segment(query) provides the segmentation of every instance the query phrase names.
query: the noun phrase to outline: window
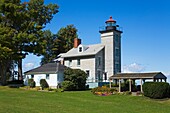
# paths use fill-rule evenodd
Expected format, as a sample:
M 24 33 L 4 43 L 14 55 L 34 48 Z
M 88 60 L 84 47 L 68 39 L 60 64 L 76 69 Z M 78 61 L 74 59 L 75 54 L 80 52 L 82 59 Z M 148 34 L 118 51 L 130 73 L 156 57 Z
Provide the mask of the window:
M 119 57 L 120 51 L 119 53 L 119 48 L 115 48 L 115 56 Z
M 49 79 L 49 74 L 46 74 L 46 79 Z
M 91 76 L 90 75 L 90 71 L 88 70 L 86 70 L 87 77 Z
M 101 57 L 97 57 L 96 60 L 96 65 L 97 67 L 101 66 Z
M 97 71 L 98 80 L 101 81 L 102 80 L 101 73 L 100 71 Z
M 80 59 L 78 59 L 77 62 L 77 66 L 80 66 Z
M 72 60 L 69 60 L 69 66 L 72 66 Z
M 33 73 L 31 76 L 32 80 L 34 77 Z
M 82 52 L 82 47 L 79 47 L 79 52 Z

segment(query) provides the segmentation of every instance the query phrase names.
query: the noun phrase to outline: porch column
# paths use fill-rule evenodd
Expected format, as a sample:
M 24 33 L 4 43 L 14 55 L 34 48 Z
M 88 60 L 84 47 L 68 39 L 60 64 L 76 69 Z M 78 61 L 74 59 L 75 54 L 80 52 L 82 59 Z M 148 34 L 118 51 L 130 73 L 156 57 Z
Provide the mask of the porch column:
M 142 81 L 142 79 L 140 79 L 141 85 L 141 92 L 143 92 Z
M 131 79 L 129 79 L 129 90 L 131 93 Z
M 111 78 L 110 80 L 110 83 L 109 84 L 111 89 Z
M 162 82 L 162 79 L 160 79 L 161 81 L 159 82 Z
M 119 79 L 119 92 L 121 92 L 121 79 Z
M 166 79 L 163 80 L 166 82 Z

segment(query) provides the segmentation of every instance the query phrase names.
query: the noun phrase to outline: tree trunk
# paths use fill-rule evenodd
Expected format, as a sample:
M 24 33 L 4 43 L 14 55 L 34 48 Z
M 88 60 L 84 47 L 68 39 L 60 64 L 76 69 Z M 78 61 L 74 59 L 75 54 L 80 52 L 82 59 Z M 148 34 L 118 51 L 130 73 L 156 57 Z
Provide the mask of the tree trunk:
M 3 61 L 5 62 L 1 62 L 0 65 L 0 69 L 1 83 L 2 85 L 6 85 L 7 84 L 6 75 L 8 65 L 8 61 Z
M 18 80 L 23 80 L 22 71 L 22 59 L 19 59 L 18 62 Z

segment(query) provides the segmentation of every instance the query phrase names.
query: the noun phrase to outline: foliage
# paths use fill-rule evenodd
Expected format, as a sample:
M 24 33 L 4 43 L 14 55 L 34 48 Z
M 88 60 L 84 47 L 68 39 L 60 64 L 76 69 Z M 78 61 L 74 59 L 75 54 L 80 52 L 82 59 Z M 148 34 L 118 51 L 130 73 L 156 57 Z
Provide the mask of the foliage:
M 0 64 L 2 64 L 2 68 L 0 68 L 0 74 L 2 83 L 6 82 L 6 74 L 7 68 L 8 68 L 11 61 L 13 60 L 17 61 L 18 67 L 18 73 L 21 80 L 22 78 L 22 59 L 25 58 L 28 53 L 32 53 L 36 55 L 40 55 L 44 53 L 46 48 L 45 46 L 47 41 L 43 37 L 43 29 L 47 23 L 49 23 L 53 17 L 53 15 L 57 13 L 58 11 L 58 6 L 55 4 L 50 4 L 46 5 L 44 4 L 44 0 L 31 0 L 27 2 L 22 3 L 21 0 L 1 0 L 0 3 Z
M 23 84 L 23 80 L 14 80 L 12 81 L 8 81 L 8 84 Z
M 41 64 L 44 64 L 50 62 L 54 59 L 58 57 L 57 56 L 61 53 L 65 53 L 71 49 L 72 47 L 73 49 L 74 42 L 74 38 L 77 38 L 78 37 L 77 33 L 77 29 L 72 25 L 67 25 L 66 27 L 62 27 L 57 33 L 58 34 L 53 34 L 48 30 L 44 32 L 44 38 L 49 41 L 46 44 L 46 49 L 44 55 L 43 53 L 43 58 L 41 60 Z
M 40 82 L 40 86 L 43 88 L 41 89 L 48 88 L 49 86 L 46 80 L 45 79 L 41 79 Z
M 65 91 L 69 91 L 77 89 L 76 88 L 75 84 L 71 81 L 63 81 L 62 83 L 62 87 Z
M 36 85 L 35 81 L 33 80 L 35 79 L 28 79 L 28 86 L 29 84 L 30 88 L 34 88 Z
M 121 83 L 121 91 L 129 91 L 129 81 L 127 80 L 123 83 Z M 132 82 L 131 86 L 132 90 L 131 88 L 132 92 L 136 92 L 138 90 L 136 84 L 135 86 L 135 82 Z
M 71 81 L 68 83 L 69 82 L 65 82 L 71 85 L 70 87 L 73 87 L 70 89 L 75 90 L 82 90 L 86 89 L 85 83 L 86 85 L 87 74 L 83 71 L 79 69 L 72 69 L 68 68 L 64 70 L 64 81 Z
M 164 82 L 146 82 L 143 84 L 143 88 L 144 96 L 146 96 L 151 98 L 158 99 L 167 98 L 168 96 L 168 94 L 169 84 Z
M 62 93 L 56 93 L 54 92 L 48 93 L 19 89 L 12 89 L 5 86 L 5 87 L 0 86 L 0 112 L 3 113 L 49 113 L 47 112 L 54 113 L 66 113 L 114 113 L 112 112 L 121 113 L 170 113 L 170 100 L 166 99 L 162 100 L 157 100 L 157 101 L 141 96 L 132 96 L 118 95 L 103 97 L 92 95 L 90 91 L 66 91 Z M 41 106 L 42 107 L 38 107 L 36 106 Z
M 97 87 L 92 89 L 91 92 L 96 95 L 102 95 L 100 96 L 104 95 L 104 96 L 113 94 L 114 91 L 118 91 L 116 89 L 112 89 L 105 86 L 101 86 L 103 87 Z
M 46 41 L 47 39 L 46 46 L 45 53 L 44 53 L 42 58 L 41 61 L 41 65 L 51 62 L 55 57 L 56 59 L 57 54 L 56 51 L 57 53 L 56 40 L 56 35 L 53 34 L 50 30 L 45 30 L 47 31 L 44 31 L 43 37 L 44 37 Z

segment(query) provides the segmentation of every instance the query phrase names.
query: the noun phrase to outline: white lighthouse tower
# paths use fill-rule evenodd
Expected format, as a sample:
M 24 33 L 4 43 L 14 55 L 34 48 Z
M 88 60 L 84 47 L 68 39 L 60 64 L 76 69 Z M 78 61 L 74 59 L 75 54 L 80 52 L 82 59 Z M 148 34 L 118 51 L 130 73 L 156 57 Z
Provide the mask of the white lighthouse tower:
M 118 29 L 120 28 L 118 27 L 120 26 L 116 25 L 116 21 L 112 19 L 112 17 L 110 17 L 110 19 L 105 22 L 106 24 L 106 26 L 104 30 L 101 30 L 99 31 L 101 35 L 101 42 L 104 46 L 105 44 L 105 71 L 107 74 L 107 78 L 117 73 L 121 72 L 121 35 L 122 31 Z

